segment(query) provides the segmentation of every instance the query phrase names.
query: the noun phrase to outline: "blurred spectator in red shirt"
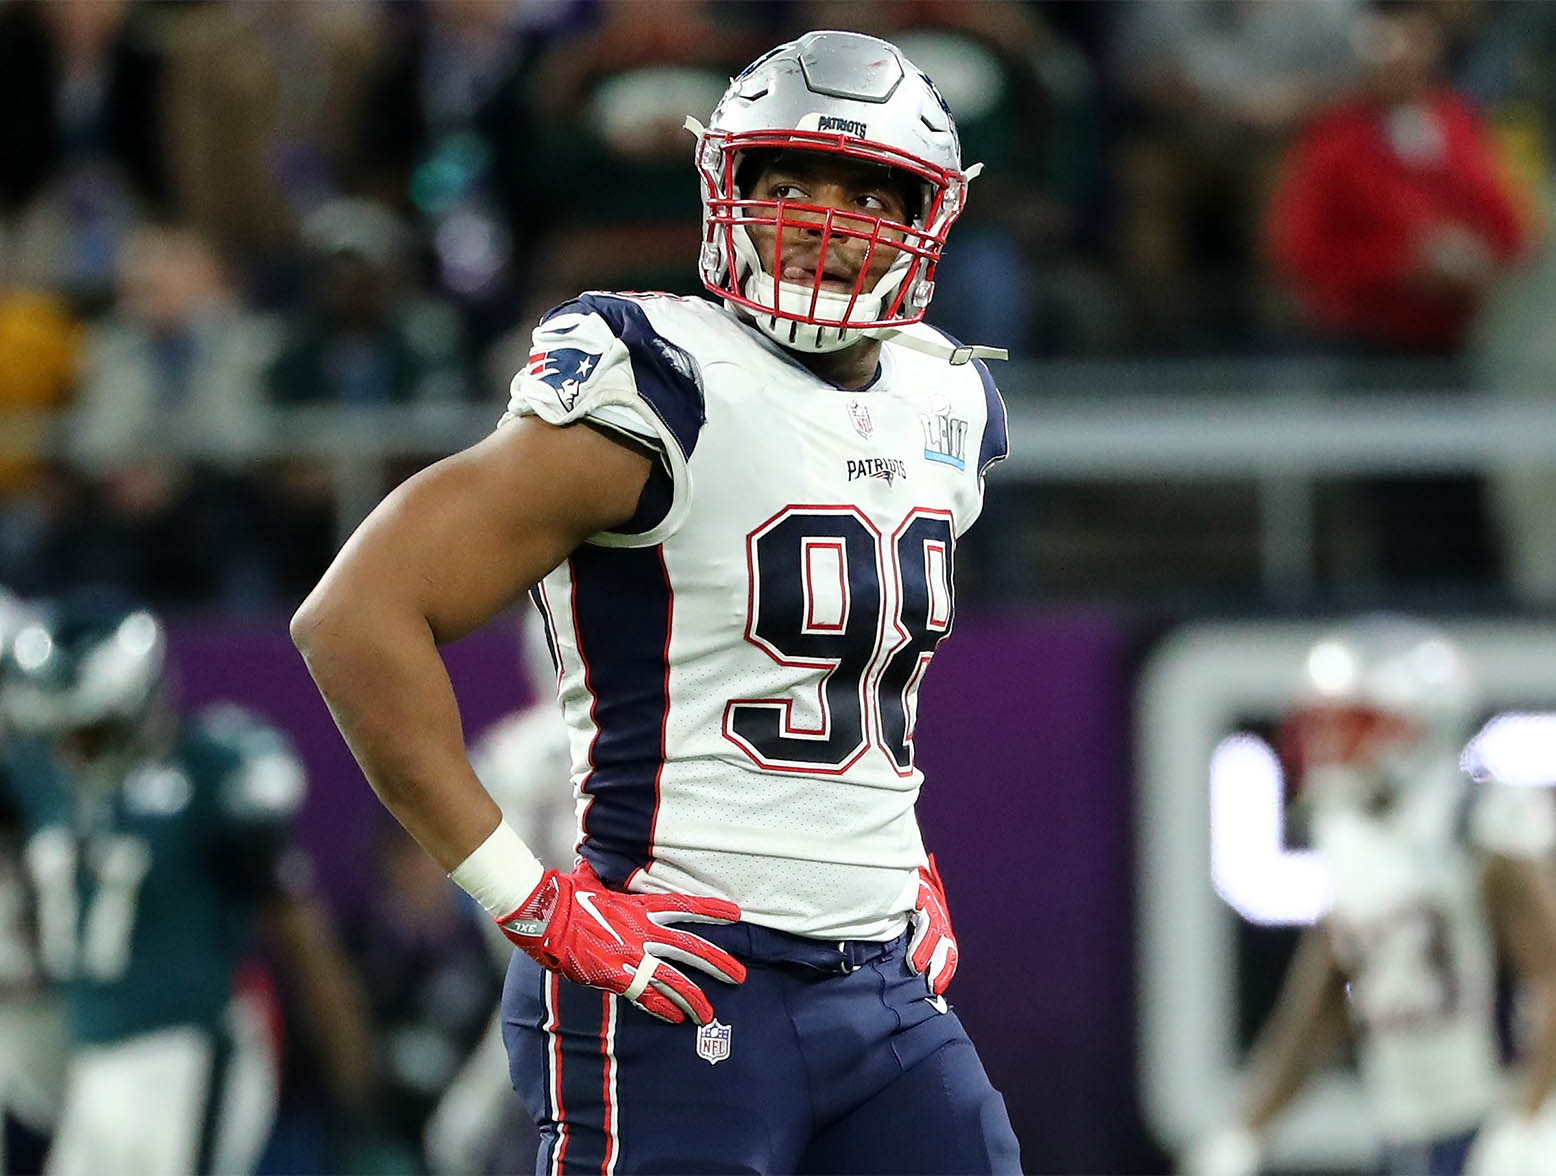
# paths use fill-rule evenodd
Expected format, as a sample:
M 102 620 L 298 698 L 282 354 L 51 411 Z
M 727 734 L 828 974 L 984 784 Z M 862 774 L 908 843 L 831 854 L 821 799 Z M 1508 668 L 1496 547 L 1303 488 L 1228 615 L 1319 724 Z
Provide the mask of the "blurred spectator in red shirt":
M 1261 324 L 1254 280 L 1259 272 L 1260 216 L 1278 155 L 1292 130 L 1349 84 L 1355 67 L 1347 36 L 1361 8 L 1361 0 L 1145 0 L 1117 8 L 1112 47 L 1119 133 L 1113 164 L 1117 194 L 1116 262 L 1130 308 L 1135 343 L 1149 350 L 1221 350 L 1242 345 Z
M 1359 22 L 1355 42 L 1365 71 L 1358 91 L 1316 117 L 1290 150 L 1269 207 L 1267 231 L 1273 262 L 1319 330 L 1353 346 L 1385 352 L 1450 355 L 1460 350 L 1473 319 L 1492 283 L 1509 268 L 1527 243 L 1505 179 L 1499 171 L 1488 130 L 1463 98 L 1440 80 L 1443 34 L 1428 4 L 1402 3 L 1378 7 Z

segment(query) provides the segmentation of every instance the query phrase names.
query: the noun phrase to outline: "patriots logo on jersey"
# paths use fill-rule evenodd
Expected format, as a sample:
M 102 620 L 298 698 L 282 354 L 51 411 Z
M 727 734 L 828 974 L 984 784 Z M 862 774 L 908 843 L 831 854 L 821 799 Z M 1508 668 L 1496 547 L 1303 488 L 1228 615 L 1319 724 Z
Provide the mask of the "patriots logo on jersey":
M 907 469 L 905 463 L 900 459 L 871 457 L 859 459 L 848 459 L 847 464 L 848 478 L 850 482 L 862 477 L 869 477 L 883 480 L 891 486 L 898 478 L 907 479 Z
M 529 357 L 528 375 L 542 381 L 554 390 L 564 411 L 571 411 L 576 403 L 581 388 L 599 361 L 601 355 L 575 348 L 554 348 L 549 350 L 532 352 Z

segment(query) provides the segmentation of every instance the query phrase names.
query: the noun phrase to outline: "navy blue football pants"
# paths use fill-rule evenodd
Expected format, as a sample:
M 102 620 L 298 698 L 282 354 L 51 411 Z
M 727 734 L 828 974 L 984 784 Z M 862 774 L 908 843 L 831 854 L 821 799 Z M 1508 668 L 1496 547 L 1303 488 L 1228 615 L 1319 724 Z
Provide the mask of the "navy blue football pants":
M 541 1130 L 536 1173 L 553 1173 L 1020 1173 L 1018 1146 L 1001 1095 L 993 1088 L 961 1023 L 905 964 L 907 935 L 885 943 L 829 943 L 741 924 L 687 928 L 716 942 L 748 965 L 748 979 L 736 987 L 690 971 L 714 1005 L 716 1024 L 706 1028 L 661 1022 L 613 996 L 560 979 L 515 951 L 503 995 L 503 1030 L 513 1084 Z
M 1386 1146 L 1381 1173 L 1385 1176 L 1461 1176 L 1478 1132 L 1471 1131 L 1460 1135 L 1442 1138 L 1413 1145 L 1397 1144 Z

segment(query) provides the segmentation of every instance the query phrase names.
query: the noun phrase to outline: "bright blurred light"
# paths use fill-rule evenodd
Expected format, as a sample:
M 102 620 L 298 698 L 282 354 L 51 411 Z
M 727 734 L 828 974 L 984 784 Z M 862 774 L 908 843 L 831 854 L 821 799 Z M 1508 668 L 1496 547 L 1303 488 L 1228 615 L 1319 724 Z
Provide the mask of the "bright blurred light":
M 499 279 L 511 255 L 511 238 L 506 229 L 493 218 L 475 210 L 461 209 L 446 216 L 433 234 L 443 282 L 456 293 L 469 298 L 491 291 Z
M 158 641 L 158 629 L 157 624 L 150 614 L 143 611 L 136 611 L 125 618 L 119 627 L 116 637 L 127 653 L 135 657 L 143 657 L 152 651 Z
M 1418 672 L 1425 681 L 1444 685 L 1454 680 L 1459 667 L 1459 660 L 1452 647 L 1446 642 L 1436 638 L 1422 643 L 1414 652 L 1414 661 Z
M 32 672 L 40 668 L 52 655 L 54 646 L 48 631 L 40 625 L 33 625 L 23 630 L 15 640 L 13 654 L 17 664 L 23 671 Z
M 1247 920 L 1262 925 L 1308 924 L 1324 915 L 1332 903 L 1332 882 L 1318 855 L 1310 850 L 1284 849 L 1283 773 L 1277 756 L 1264 740 L 1244 732 L 1222 739 L 1210 757 L 1211 876 L 1215 891 Z
M 1525 787 L 1548 787 L 1556 785 L 1556 713 L 1532 713 L 1508 712 L 1494 716 L 1466 746 L 1461 762 L 1465 771 L 1475 779 Z
M 1325 694 L 1336 694 L 1345 692 L 1353 687 L 1358 673 L 1357 660 L 1353 652 L 1338 640 L 1325 640 L 1315 645 L 1308 657 L 1308 675 L 1319 691 Z

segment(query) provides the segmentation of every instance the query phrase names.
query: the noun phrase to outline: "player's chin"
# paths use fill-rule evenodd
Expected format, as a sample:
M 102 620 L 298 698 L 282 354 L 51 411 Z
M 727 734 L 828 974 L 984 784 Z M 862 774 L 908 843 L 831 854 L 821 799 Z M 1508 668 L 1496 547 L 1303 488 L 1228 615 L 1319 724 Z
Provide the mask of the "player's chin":
M 819 282 L 819 288 L 822 292 L 850 296 L 855 293 L 856 285 L 854 279 L 828 278 Z M 798 276 L 787 276 L 782 280 L 781 285 L 788 288 L 809 293 L 817 289 L 818 285 L 812 276 L 796 275 Z M 867 290 L 868 286 L 861 289 Z

